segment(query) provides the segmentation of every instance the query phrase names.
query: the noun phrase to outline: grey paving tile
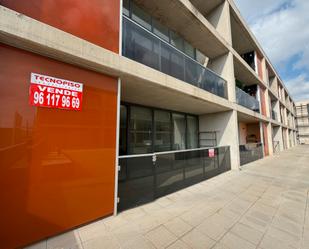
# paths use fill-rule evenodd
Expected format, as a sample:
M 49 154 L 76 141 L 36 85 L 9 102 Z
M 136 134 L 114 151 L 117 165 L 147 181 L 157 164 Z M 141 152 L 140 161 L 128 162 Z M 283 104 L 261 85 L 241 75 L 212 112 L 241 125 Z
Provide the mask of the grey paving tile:
M 51 238 L 47 240 L 47 249 L 66 248 L 75 249 L 79 248 L 82 249 L 82 243 L 80 239 L 78 231 L 71 231 L 66 233 L 65 233 L 55 237 Z
M 156 247 L 148 240 L 144 237 L 142 236 L 138 236 L 121 246 L 122 249 L 155 249 Z
M 40 242 L 39 242 L 30 246 L 25 247 L 24 249 L 46 249 L 47 247 L 47 241 L 45 240 Z
M 181 219 L 176 217 L 176 218 L 173 219 L 164 224 L 165 227 L 176 236 L 179 238 L 180 237 L 193 228 L 191 226 L 185 222 Z
M 78 232 L 82 242 L 90 240 L 95 238 L 109 235 L 109 231 L 103 221 L 101 220 L 82 227 L 77 229 Z
M 114 249 L 119 249 L 121 248 L 119 244 L 115 238 L 111 236 L 103 236 L 101 237 L 97 237 L 95 238 L 82 243 L 82 249 L 99 249 L 103 248 Z
M 145 235 L 146 238 L 154 244 L 156 248 L 164 248 L 170 245 L 177 240 L 177 237 L 169 231 L 163 226 L 160 226 L 152 230 Z
M 173 244 L 166 248 L 171 249 L 193 249 L 190 247 L 182 241 L 181 240 L 177 240 L 177 241 L 173 243 Z
M 230 231 L 232 233 L 256 245 L 258 245 L 260 242 L 263 236 L 263 233 L 250 227 L 245 225 L 241 223 L 237 223 Z
M 295 249 L 295 248 L 288 244 L 284 242 L 270 236 L 266 235 L 267 236 L 264 236 L 259 246 L 259 248 L 264 249 Z
M 200 232 L 196 229 L 194 229 L 188 233 L 184 236 L 183 236 L 181 240 L 187 244 L 192 248 L 197 249 L 205 249 L 212 248 L 215 244 L 215 240 L 213 240 L 209 237 Z
M 266 235 L 270 236 L 271 237 L 276 238 L 276 239 L 286 243 L 287 244 L 296 248 L 299 248 L 301 243 L 301 239 L 303 239 L 299 236 L 296 236 L 282 230 L 278 229 L 274 227 L 270 227 L 267 232 Z
M 228 232 L 219 242 L 219 244 L 223 244 L 224 245 L 230 249 L 255 249 L 256 247 L 257 246 L 253 244 L 248 241 L 243 239 L 232 233 Z

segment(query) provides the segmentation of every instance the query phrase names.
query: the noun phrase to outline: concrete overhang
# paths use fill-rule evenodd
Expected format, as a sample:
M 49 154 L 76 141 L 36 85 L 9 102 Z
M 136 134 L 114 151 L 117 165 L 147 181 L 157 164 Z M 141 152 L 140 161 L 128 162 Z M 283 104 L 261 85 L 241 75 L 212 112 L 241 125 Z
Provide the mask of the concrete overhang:
M 276 127 L 281 126 L 281 123 L 275 120 L 271 120 L 271 122 L 272 126 Z
M 230 8 L 231 19 L 232 39 L 233 48 L 240 54 L 242 54 L 253 51 L 258 51 L 260 50 L 253 39 L 248 30 L 243 24 L 233 9 L 234 8 Z
M 211 59 L 227 53 L 228 51 L 228 44 L 218 33 L 215 29 L 189 0 L 149 0 L 134 0 L 138 5 L 166 26 L 178 33 L 185 39 Z
M 269 89 L 269 96 L 272 101 L 277 101 L 277 99 L 278 99 L 276 95 L 270 87 Z
M 224 0 L 213 0 L 209 1 L 201 0 L 190 0 L 193 4 L 202 14 L 206 16 L 213 10 L 218 6 L 224 2 Z
M 247 124 L 258 123 L 260 121 L 258 117 L 246 114 L 247 113 L 237 112 L 238 122 L 247 123 Z
M 235 77 L 246 85 L 254 85 L 256 84 L 265 87 L 264 83 L 259 79 L 257 74 L 256 73 L 243 59 L 235 50 L 233 50 L 234 60 L 234 69 Z
M 238 114 L 238 115 L 242 116 L 246 116 L 248 119 L 253 120 L 257 120 L 265 122 L 269 122 L 270 120 L 270 119 L 262 115 L 261 114 L 251 110 L 247 108 L 237 104 L 235 109 L 237 110 Z
M 164 74 L 134 61 L 124 58 L 126 61 L 125 65 L 129 70 L 131 67 L 130 74 L 124 73 L 121 76 L 122 82 L 121 97 L 121 101 L 171 110 L 190 113 L 199 115 L 227 111 L 233 108 L 228 100 L 224 99 L 204 90 L 170 76 Z M 127 69 L 123 69 L 123 72 L 127 71 Z

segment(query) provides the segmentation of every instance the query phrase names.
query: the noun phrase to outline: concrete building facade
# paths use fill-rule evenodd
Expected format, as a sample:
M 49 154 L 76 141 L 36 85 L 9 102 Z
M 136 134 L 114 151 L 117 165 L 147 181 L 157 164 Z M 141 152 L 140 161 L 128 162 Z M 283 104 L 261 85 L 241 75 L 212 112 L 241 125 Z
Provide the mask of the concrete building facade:
M 298 142 L 301 144 L 309 144 L 309 100 L 304 101 L 296 102 L 296 118 L 297 124 L 298 138 Z
M 296 144 L 295 105 L 287 89 L 264 52 L 247 26 L 232 0 L 213 0 L 209 1 L 193 0 L 94 0 L 88 1 L 0 0 L 0 107 L 0 198 L 2 203 L 6 203 L 6 209 L 0 214 L 1 224 L 1 248 L 12 248 L 21 247 L 68 230 L 94 220 L 146 202 L 232 169 L 237 171 L 244 164 L 292 147 Z

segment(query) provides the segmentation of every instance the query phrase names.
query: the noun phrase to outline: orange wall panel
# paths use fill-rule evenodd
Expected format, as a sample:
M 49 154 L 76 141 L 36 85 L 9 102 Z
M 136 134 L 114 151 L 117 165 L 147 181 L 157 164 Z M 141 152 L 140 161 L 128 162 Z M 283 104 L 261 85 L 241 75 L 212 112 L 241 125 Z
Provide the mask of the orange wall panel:
M 0 0 L 0 4 L 6 7 L 48 24 L 105 48 L 117 53 L 119 50 L 119 42 L 120 0 Z
M 0 101 L 0 201 L 1 205 L 0 220 L 0 248 L 7 249 L 19 247 L 61 232 L 90 221 L 112 214 L 114 206 L 114 188 L 116 144 L 117 81 L 117 79 L 97 73 L 79 68 L 24 51 L 0 44 Z M 31 72 L 83 83 L 84 87 L 82 107 L 82 111 L 72 111 L 59 109 L 29 106 L 29 89 Z

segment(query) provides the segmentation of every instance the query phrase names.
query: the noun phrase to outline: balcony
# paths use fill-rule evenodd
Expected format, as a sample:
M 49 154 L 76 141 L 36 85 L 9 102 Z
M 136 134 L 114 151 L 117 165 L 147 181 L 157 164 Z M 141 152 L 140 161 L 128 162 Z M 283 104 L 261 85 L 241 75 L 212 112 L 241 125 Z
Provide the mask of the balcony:
M 135 155 L 120 156 L 119 159 L 120 170 L 119 175 L 119 193 L 120 201 L 118 205 L 118 211 L 122 211 L 143 204 L 150 202 L 156 199 L 205 180 L 218 175 L 231 169 L 230 148 L 226 146 L 224 147 L 206 148 L 202 148 L 187 150 L 160 152 L 151 154 Z
M 237 104 L 241 105 L 247 108 L 256 112 L 259 112 L 259 101 L 242 90 L 240 88 L 236 87 L 236 100 Z
M 123 16 L 123 27 L 122 54 L 126 57 L 138 62 L 183 81 L 219 96 L 227 99 L 227 85 L 226 81 L 216 74 L 203 66 L 185 54 L 157 36 L 125 16 Z

